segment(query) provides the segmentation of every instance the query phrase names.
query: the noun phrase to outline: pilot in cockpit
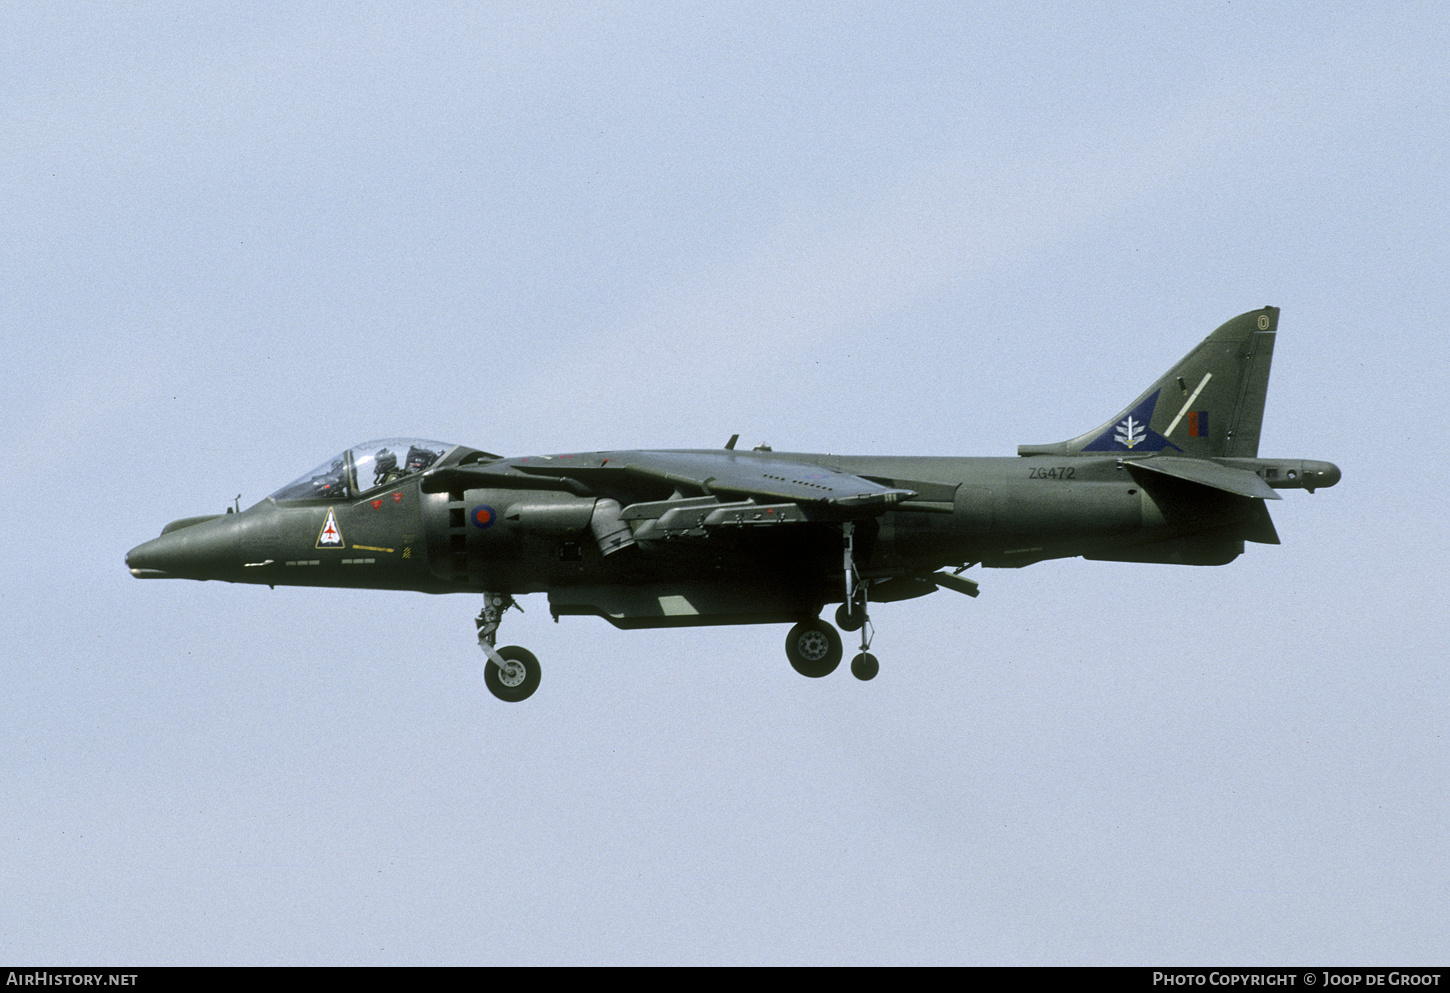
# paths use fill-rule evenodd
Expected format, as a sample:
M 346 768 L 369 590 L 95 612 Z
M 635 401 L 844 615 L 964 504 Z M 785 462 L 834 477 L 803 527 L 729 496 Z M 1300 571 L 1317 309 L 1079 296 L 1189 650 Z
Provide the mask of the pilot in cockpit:
M 407 455 L 405 473 L 410 474 L 427 469 L 439 458 L 442 453 L 415 445 L 410 445 Z
M 436 464 L 445 453 L 456 446 L 419 439 L 386 438 L 357 445 L 272 494 L 271 499 L 281 501 L 316 499 L 345 499 L 376 487 L 394 484 L 403 479 L 424 471 Z M 398 452 L 406 451 L 406 460 L 401 466 Z
M 375 459 L 374 486 L 382 485 L 397 480 L 405 474 L 399 471 L 397 457 L 390 449 L 385 448 L 377 452 Z

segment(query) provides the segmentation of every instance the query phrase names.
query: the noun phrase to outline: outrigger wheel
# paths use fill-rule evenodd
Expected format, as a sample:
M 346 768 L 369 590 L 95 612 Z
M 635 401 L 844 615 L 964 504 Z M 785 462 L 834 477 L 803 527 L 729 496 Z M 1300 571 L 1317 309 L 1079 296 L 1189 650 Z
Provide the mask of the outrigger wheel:
M 874 655 L 864 651 L 852 659 L 850 668 L 853 675 L 860 680 L 867 681 L 875 677 L 879 671 L 879 663 Z
M 842 642 L 839 635 L 833 627 L 819 618 L 795 624 L 789 631 L 786 641 L 786 652 L 791 665 L 798 673 L 811 678 L 819 678 L 828 675 L 836 669 L 843 656 Z

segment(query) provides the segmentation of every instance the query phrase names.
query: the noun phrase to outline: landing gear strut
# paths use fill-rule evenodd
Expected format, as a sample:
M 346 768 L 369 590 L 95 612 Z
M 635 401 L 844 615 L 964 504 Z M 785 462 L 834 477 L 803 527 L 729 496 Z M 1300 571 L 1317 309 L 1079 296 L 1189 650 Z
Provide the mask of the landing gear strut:
M 879 661 L 867 651 L 874 634 L 874 627 L 870 621 L 868 607 L 868 586 L 861 582 L 854 559 L 854 523 L 846 522 L 843 526 L 843 568 L 845 576 L 846 599 L 837 613 L 838 622 L 847 631 L 861 630 L 860 653 L 853 658 L 851 665 L 851 674 L 864 682 L 875 677 L 879 671 Z
M 488 656 L 483 678 L 489 691 L 499 699 L 509 702 L 518 702 L 528 698 L 538 687 L 542 675 L 538 661 L 531 652 L 518 646 L 507 646 L 495 650 L 495 638 L 504 612 L 517 605 L 509 594 L 485 593 L 483 607 L 475 621 L 480 649 Z

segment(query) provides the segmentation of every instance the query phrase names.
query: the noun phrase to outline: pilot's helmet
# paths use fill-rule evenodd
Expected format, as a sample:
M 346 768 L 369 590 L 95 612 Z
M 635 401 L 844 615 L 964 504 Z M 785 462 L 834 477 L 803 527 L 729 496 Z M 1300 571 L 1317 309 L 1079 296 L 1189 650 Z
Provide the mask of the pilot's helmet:
M 374 484 L 382 481 L 387 474 L 397 470 L 397 456 L 388 449 L 384 448 L 375 455 L 375 471 Z
M 417 445 L 410 445 L 407 455 L 406 469 L 409 473 L 426 469 L 436 461 L 440 454 Z

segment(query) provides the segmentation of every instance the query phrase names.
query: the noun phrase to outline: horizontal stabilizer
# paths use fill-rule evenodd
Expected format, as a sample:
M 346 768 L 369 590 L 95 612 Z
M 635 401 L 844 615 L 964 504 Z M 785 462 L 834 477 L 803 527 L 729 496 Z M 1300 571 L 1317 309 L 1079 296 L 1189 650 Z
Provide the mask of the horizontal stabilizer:
M 1277 492 L 1252 471 L 1225 467 L 1215 462 L 1200 459 L 1170 456 L 1158 456 L 1146 459 L 1124 460 L 1124 464 L 1133 474 L 1155 473 L 1194 483 L 1239 496 L 1260 499 L 1282 499 Z

